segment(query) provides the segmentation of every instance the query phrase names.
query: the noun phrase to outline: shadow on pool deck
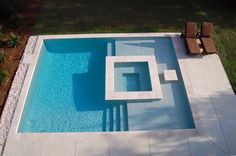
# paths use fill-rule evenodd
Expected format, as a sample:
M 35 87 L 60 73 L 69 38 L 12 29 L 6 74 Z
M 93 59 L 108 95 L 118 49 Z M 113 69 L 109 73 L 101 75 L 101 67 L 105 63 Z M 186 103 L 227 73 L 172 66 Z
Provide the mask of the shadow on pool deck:
M 223 25 L 227 27 L 233 27 L 235 23 L 231 16 L 227 16 L 233 11 L 233 7 L 230 7 L 230 1 L 216 0 L 210 0 L 206 1 L 202 0 L 178 0 L 180 1 L 172 0 L 145 0 L 147 1 L 139 0 L 100 0 L 102 1 L 84 0 L 77 1 L 73 0 L 63 0 L 59 1 L 55 0 L 49 0 L 44 3 L 42 11 L 40 14 L 39 19 L 34 29 L 34 33 L 39 34 L 81 33 L 96 32 L 142 32 L 165 31 L 173 31 L 180 30 L 184 22 L 188 20 L 197 21 L 209 20 L 209 19 L 218 25 Z

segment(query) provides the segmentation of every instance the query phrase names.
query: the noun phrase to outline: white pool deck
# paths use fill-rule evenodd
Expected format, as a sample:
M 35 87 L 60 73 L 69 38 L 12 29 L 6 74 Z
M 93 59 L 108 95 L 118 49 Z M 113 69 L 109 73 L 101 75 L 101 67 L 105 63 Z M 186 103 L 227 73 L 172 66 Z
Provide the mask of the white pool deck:
M 179 156 L 217 156 L 236 155 L 236 97 L 233 92 L 225 72 L 217 54 L 202 56 L 187 56 L 184 41 L 180 39 L 178 33 L 137 33 L 135 34 L 107 34 L 73 35 L 59 35 L 32 37 L 27 44 L 26 49 L 12 86 L 0 124 L 1 128 L 0 139 L 2 145 L 6 143 L 6 146 L 0 146 L 3 150 L 3 156 L 96 156 L 134 156 L 138 155 Z M 120 37 L 171 36 L 175 48 L 184 82 L 194 119 L 196 129 L 182 130 L 143 131 L 138 131 L 99 133 L 48 133 L 20 134 L 16 132 L 20 118 L 24 102 L 35 65 L 36 59 L 41 46 L 42 40 L 46 38 L 95 37 L 115 37 Z M 11 113 L 15 112 L 12 122 Z M 11 124 L 11 128 L 7 137 L 7 132 Z M 15 102 L 17 105 L 15 110 L 14 104 Z M 34 44 L 37 39 L 37 45 Z M 8 140 L 5 141 L 6 135 Z M 1 133 L 5 130 L 5 134 Z

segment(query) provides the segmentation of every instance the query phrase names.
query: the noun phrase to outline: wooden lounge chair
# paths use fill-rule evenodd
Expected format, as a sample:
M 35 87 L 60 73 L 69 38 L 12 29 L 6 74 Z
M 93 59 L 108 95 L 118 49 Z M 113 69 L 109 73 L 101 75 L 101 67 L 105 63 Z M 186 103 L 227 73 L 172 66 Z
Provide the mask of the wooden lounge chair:
M 210 54 L 217 53 L 217 51 L 215 47 L 214 43 L 211 37 L 213 26 L 213 24 L 209 22 L 203 22 L 202 26 L 201 24 L 201 29 L 200 38 L 203 48 L 203 52 L 206 54 Z
M 188 54 L 199 54 L 201 53 L 200 48 L 198 44 L 196 38 L 197 40 L 197 23 L 193 22 L 186 22 L 185 27 L 185 33 L 181 35 L 184 36 L 185 40 L 187 46 Z

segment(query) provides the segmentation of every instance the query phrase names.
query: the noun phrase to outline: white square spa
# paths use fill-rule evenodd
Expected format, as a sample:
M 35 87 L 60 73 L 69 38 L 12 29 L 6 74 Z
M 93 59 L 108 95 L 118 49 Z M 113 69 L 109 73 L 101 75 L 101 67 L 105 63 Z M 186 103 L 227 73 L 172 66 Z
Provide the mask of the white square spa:
M 106 56 L 106 68 L 105 99 L 108 100 L 156 100 L 162 98 L 162 92 L 158 72 L 155 56 L 147 56 Z

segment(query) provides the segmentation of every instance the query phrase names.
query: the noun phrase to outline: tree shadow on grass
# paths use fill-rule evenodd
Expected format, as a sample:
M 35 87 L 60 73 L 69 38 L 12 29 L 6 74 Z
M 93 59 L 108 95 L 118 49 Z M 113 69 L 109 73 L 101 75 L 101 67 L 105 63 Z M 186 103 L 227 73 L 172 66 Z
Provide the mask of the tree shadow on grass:
M 139 0 L 132 0 L 128 1 L 124 0 L 104 0 L 100 1 L 84 0 L 77 1 L 73 0 L 64 0 L 60 1 L 54 0 L 45 1 L 45 2 L 37 23 L 34 29 L 35 34 L 81 33 L 98 32 L 142 32 L 165 31 L 179 31 L 185 21 L 196 21 L 211 20 L 216 23 L 219 24 L 223 23 L 229 26 L 236 23 L 232 22 L 232 17 L 225 16 L 225 9 L 219 9 L 214 11 L 210 3 L 203 3 L 196 1 L 181 0 L 177 1 L 173 0 L 149 0 L 145 1 Z M 211 16 L 213 12 L 215 16 Z M 203 10 L 200 10 L 202 6 Z

